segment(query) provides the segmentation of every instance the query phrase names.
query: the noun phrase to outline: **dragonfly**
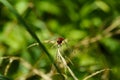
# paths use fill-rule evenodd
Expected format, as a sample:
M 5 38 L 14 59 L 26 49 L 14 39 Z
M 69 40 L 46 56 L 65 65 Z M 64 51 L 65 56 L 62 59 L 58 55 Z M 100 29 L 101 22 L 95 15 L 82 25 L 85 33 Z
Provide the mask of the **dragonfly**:
M 65 45 L 67 50 L 69 50 L 69 53 L 73 53 L 71 52 L 73 51 L 68 44 L 68 39 L 66 39 L 62 37 L 58 37 L 58 38 L 51 40 L 45 40 L 44 39 L 43 44 L 45 43 L 50 44 L 52 44 L 52 47 L 51 48 L 57 47 L 58 48 L 63 47 L 61 46 Z M 32 48 L 30 47 L 38 46 L 40 44 L 38 43 L 34 43 L 30 44 L 27 48 Z
M 57 46 L 57 51 L 58 49 L 61 50 L 60 47 L 61 49 L 63 45 L 66 45 L 66 49 L 67 48 L 69 53 L 72 53 L 73 51 L 67 43 L 68 43 L 68 40 L 62 37 L 59 37 L 55 40 L 46 40 L 45 43 L 50 43 L 54 45 L 51 47 Z M 73 64 L 71 60 L 66 56 L 65 57 L 68 61 L 69 62 L 72 64 Z M 63 53 L 63 50 L 62 51 Z M 66 54 L 65 53 L 65 55 L 66 55 Z M 57 56 L 57 55 L 56 54 L 56 56 Z
M 59 66 L 62 64 L 65 72 L 66 74 L 66 70 L 68 70 L 75 80 L 78 80 L 72 71 L 67 64 L 67 62 L 65 58 L 65 57 L 63 57 L 61 53 L 60 48 L 62 45 L 63 44 L 65 43 L 67 47 L 67 40 L 65 38 L 59 37 L 58 39 L 57 37 L 56 43 L 58 47 L 57 49 L 56 58 L 58 60 L 56 60 Z M 66 57 L 68 61 L 73 65 L 72 61 L 67 57 Z
M 57 46 L 58 47 L 62 46 L 62 45 L 67 43 L 67 39 L 66 39 L 62 37 L 59 37 L 55 40 L 47 40 L 43 41 L 46 43 L 50 43 L 54 45 L 51 47 Z
M 52 44 L 51 48 L 57 47 L 55 48 L 59 49 L 57 48 L 64 48 L 61 46 L 65 45 L 66 47 L 67 52 L 72 53 L 73 51 L 68 44 L 68 39 L 62 37 L 58 37 L 58 38 L 51 40 L 45 40 L 44 39 L 43 44 L 45 43 L 50 44 Z M 34 43 L 30 45 L 26 48 L 32 48 L 30 47 L 38 46 L 40 44 L 38 43 Z
M 64 59 L 63 61 L 63 55 L 61 53 L 61 50 L 63 52 L 62 46 L 65 45 L 66 45 L 66 50 L 67 48 L 69 53 L 73 53 L 72 49 L 70 48 L 68 44 L 67 45 L 68 40 L 62 37 L 59 37 L 54 40 L 46 40 L 42 43 L 48 43 L 53 44 L 52 47 L 52 48 L 56 46 L 57 47 L 57 51 L 56 56 L 57 61 L 58 61 L 62 62 L 61 61 L 65 64 L 63 65 L 67 65 L 67 63 L 66 63 Z M 70 62 L 73 66 L 73 64 L 69 57 L 66 56 L 66 54 L 64 54 L 64 58 L 68 59 L 67 60 L 67 62 Z M 38 46 L 40 44 L 38 43 L 34 43 L 29 46 L 27 47 L 29 48 L 34 46 Z M 59 52 L 60 54 L 58 54 Z M 61 58 L 62 57 L 62 60 Z
M 67 44 L 67 39 L 66 39 L 62 37 L 59 37 L 55 40 L 46 40 L 42 42 L 44 43 L 48 43 L 53 44 L 53 47 L 57 45 L 59 47 L 63 45 L 63 44 Z M 26 48 L 30 48 L 34 46 L 38 46 L 40 44 L 38 43 L 34 43 L 30 45 Z

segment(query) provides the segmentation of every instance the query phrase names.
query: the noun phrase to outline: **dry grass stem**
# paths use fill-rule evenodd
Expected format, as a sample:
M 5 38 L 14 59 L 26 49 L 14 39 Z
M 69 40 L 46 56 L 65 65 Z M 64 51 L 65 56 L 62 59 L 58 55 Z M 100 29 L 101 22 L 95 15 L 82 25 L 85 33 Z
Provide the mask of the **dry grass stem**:
M 38 75 L 44 79 L 45 80 L 52 80 L 49 76 L 45 74 L 41 71 L 35 68 L 29 63 L 23 59 L 19 57 L 1 57 L 0 59 L 10 59 L 9 63 L 6 67 L 4 75 L 6 75 L 12 62 L 15 60 L 20 60 L 21 64 L 27 68 L 28 70 L 32 70 L 32 72 Z M 26 78 L 22 78 L 22 80 L 26 80 Z M 26 77 L 28 76 L 23 76 Z M 28 74 L 29 76 L 29 73 Z M 18 80 L 18 79 L 17 78 L 17 80 Z
M 82 46 L 87 46 L 91 43 L 97 42 L 98 41 L 106 37 L 110 37 L 116 34 L 120 34 L 120 29 L 116 30 L 117 31 L 111 32 L 111 31 L 116 28 L 120 25 L 120 17 L 118 18 L 114 21 L 113 22 L 113 23 L 102 32 L 100 33 L 102 34 L 97 35 L 94 37 L 90 38 L 88 37 L 84 39 L 78 43 L 77 44 L 75 47 L 75 48 L 79 48 L 79 46 L 84 45 Z
M 66 70 L 66 67 L 70 73 L 74 79 L 74 80 L 78 80 L 78 79 L 74 74 L 67 64 L 67 63 L 64 58 L 61 54 L 60 49 L 60 47 L 58 47 L 57 51 L 57 55 L 63 64 Z
M 87 80 L 92 77 L 96 75 L 105 71 L 109 70 L 111 69 L 104 69 L 97 71 L 89 75 L 82 80 Z
M 9 64 L 6 66 L 4 74 L 6 76 L 11 65 L 13 61 L 12 57 L 9 61 Z
M 38 43 L 34 43 L 30 45 L 26 48 L 30 48 L 34 46 L 38 46 L 40 44 Z
M 119 17 L 114 21 L 113 22 L 108 28 L 107 28 L 102 32 L 105 34 L 107 34 L 108 33 L 120 25 L 120 17 Z

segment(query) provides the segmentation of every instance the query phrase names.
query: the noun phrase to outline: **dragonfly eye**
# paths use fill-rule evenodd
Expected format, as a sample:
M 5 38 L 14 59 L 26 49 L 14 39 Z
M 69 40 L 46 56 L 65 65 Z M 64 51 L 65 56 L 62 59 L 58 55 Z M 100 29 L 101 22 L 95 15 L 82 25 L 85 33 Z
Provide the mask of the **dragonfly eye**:
M 60 44 L 63 42 L 60 40 L 58 40 L 57 43 Z
M 65 38 L 58 38 L 57 43 L 60 44 L 61 44 L 64 39 Z

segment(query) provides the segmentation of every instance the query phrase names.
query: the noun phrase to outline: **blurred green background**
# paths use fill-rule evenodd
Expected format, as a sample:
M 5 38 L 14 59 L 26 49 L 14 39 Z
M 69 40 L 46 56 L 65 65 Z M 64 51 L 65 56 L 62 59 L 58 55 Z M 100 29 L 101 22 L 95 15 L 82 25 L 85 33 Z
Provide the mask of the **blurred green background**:
M 120 0 L 110 0 L 8 0 L 12 6 L 16 9 L 21 16 L 30 27 L 30 29 L 34 31 L 37 35 L 43 44 L 54 58 L 55 61 L 55 58 L 57 46 L 52 48 L 50 47 L 55 44 L 44 43 L 45 40 L 54 40 L 59 37 L 63 37 L 68 40 L 69 48 L 64 47 L 63 51 L 66 56 L 72 61 L 73 65 L 71 63 L 67 63 L 79 80 L 83 80 L 87 76 L 95 72 L 106 68 L 111 70 L 101 72 L 101 73 L 94 76 L 88 80 L 120 80 L 120 24 Z M 34 68 L 38 70 L 38 72 L 41 71 L 46 75 L 50 74 L 52 64 L 50 60 L 38 46 L 27 48 L 30 45 L 36 42 L 23 26 L 12 12 L 5 6 L 0 2 L 0 75 L 7 77 L 14 80 L 45 80 L 41 76 L 32 71 Z M 74 80 L 68 71 L 65 75 L 69 78 L 66 80 Z M 61 80 L 61 77 L 52 75 L 52 80 Z M 18 57 L 18 59 L 14 59 L 10 65 L 10 58 L 3 58 L 5 57 Z M 9 68 L 5 76 L 5 72 L 7 65 Z M 24 59 L 23 62 L 19 59 Z M 31 64 L 31 67 L 27 66 Z M 72 50 L 74 52 L 69 52 Z M 3 80 L 1 76 L 1 80 Z

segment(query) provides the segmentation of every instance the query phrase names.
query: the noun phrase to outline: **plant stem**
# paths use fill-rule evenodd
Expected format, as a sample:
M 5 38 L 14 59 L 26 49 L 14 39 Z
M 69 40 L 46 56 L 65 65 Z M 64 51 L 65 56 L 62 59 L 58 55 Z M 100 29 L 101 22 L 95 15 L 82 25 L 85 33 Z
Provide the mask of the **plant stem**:
M 1 2 L 14 14 L 20 23 L 24 25 L 24 26 L 34 39 L 36 40 L 40 47 L 46 54 L 50 60 L 54 65 L 58 72 L 61 74 L 61 72 L 55 63 L 52 57 L 48 51 L 47 51 L 46 47 L 42 44 L 40 40 L 37 36 L 31 29 L 30 27 L 25 21 L 18 13 L 13 7 L 7 0 L 0 0 L 0 2 Z

